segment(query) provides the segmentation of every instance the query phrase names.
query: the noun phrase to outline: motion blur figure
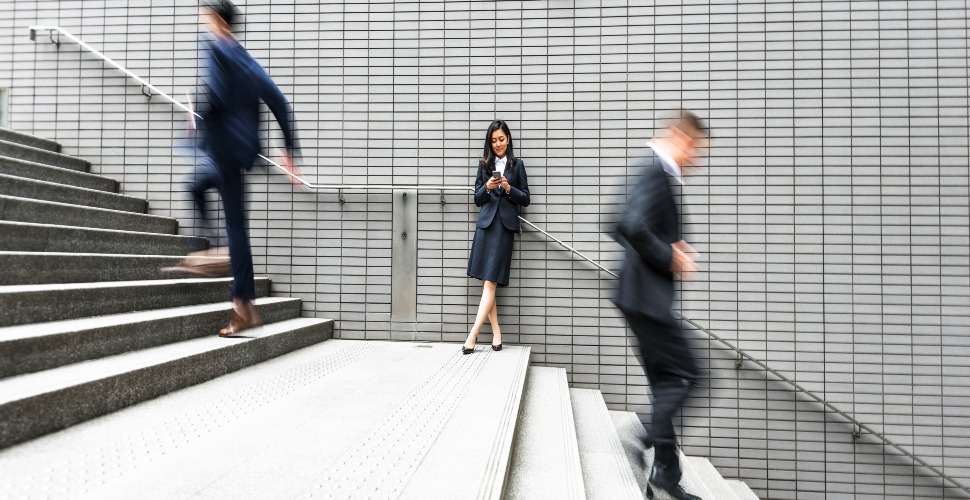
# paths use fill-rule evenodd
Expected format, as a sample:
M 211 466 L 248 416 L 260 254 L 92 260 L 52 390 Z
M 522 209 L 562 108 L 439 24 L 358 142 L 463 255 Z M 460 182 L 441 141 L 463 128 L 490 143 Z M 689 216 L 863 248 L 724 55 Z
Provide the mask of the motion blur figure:
M 204 95 L 199 108 L 199 146 L 204 157 L 198 164 L 194 180 L 190 186 L 198 216 L 206 221 L 204 192 L 214 187 L 222 197 L 231 267 L 233 308 L 228 325 L 218 333 L 223 337 L 262 324 L 254 303 L 256 297 L 252 254 L 244 205 L 244 172 L 251 169 L 259 152 L 259 100 L 265 102 L 276 118 L 284 135 L 286 151 L 282 153 L 281 163 L 295 185 L 298 181 L 299 172 L 293 158 L 296 151 L 292 114 L 288 102 L 264 70 L 240 44 L 233 34 L 232 28 L 239 18 L 239 12 L 231 2 L 224 0 L 205 2 L 200 13 L 203 26 L 211 33 L 213 38 L 207 49 L 204 80 Z
M 701 500 L 679 486 L 682 474 L 678 457 L 676 436 L 672 421 L 673 416 L 682 406 L 698 378 L 697 365 L 680 325 L 671 312 L 674 295 L 674 278 L 688 279 L 695 268 L 695 251 L 682 239 L 680 212 L 671 183 L 681 184 L 694 167 L 692 162 L 706 137 L 705 126 L 694 113 L 682 111 L 667 128 L 650 142 L 651 154 L 642 160 L 642 170 L 637 181 L 629 187 L 628 202 L 617 226 L 617 238 L 625 250 L 625 260 L 621 271 L 614 301 L 625 316 L 638 341 L 641 359 L 652 393 L 652 419 L 647 446 L 653 445 L 655 449 L 654 462 L 648 478 L 647 496 L 653 498 L 655 488 L 678 500 Z

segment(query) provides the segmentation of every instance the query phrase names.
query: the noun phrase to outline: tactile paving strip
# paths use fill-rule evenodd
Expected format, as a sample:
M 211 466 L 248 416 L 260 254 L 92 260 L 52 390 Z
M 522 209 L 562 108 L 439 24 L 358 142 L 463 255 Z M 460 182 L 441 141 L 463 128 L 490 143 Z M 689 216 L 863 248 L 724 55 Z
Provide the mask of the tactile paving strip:
M 169 454 L 182 447 L 274 402 L 303 387 L 358 361 L 382 348 L 383 343 L 361 342 L 349 345 L 261 382 L 217 398 L 157 426 L 130 434 L 89 452 L 52 461 L 30 474 L 17 477 L 4 469 L 11 466 L 0 461 L 0 499 L 76 498 L 98 488 L 136 468 L 147 466 L 153 459 Z
M 297 497 L 332 500 L 341 499 L 394 499 L 401 495 L 405 486 L 430 448 L 462 398 L 471 382 L 476 378 L 490 356 L 491 351 L 482 351 L 473 356 L 463 356 L 458 352 L 415 389 L 409 393 L 356 445 L 333 463 L 328 471 L 320 476 L 309 489 Z

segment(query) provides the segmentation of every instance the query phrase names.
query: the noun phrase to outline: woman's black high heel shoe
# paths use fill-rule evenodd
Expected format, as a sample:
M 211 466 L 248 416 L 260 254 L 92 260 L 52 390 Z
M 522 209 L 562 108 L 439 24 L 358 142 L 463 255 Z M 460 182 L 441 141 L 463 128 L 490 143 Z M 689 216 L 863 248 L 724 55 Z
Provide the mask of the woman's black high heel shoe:
M 472 353 L 475 349 L 475 347 L 467 348 L 463 346 L 461 347 L 461 351 L 463 355 L 467 355 Z
M 502 347 L 502 343 L 500 343 L 496 345 L 494 344 L 491 345 L 493 351 L 501 351 L 503 346 Z

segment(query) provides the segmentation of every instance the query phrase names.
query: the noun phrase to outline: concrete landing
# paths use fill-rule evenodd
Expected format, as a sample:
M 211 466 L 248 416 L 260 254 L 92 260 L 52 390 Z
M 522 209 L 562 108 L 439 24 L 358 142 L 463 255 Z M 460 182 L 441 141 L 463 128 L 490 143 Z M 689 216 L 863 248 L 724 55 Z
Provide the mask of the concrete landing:
M 462 499 L 501 498 L 529 357 L 529 349 L 509 346 L 499 353 L 486 349 L 462 357 L 458 344 L 432 344 L 331 340 L 7 449 L 0 451 L 0 499 L 59 498 L 123 499 L 138 498 L 381 498 Z

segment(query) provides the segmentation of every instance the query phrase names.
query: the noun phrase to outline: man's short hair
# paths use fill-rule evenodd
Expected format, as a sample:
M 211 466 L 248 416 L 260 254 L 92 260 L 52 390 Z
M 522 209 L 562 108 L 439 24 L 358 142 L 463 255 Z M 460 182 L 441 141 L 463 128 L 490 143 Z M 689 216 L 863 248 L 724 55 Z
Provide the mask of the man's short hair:
M 227 25 L 230 29 L 234 29 L 236 24 L 240 19 L 240 11 L 230 0 L 203 0 L 203 6 L 209 9 L 214 14 L 220 17 Z
M 706 125 L 698 116 L 691 112 L 686 110 L 680 110 L 677 117 L 670 121 L 670 127 L 676 128 L 690 137 L 694 139 L 708 136 L 708 131 Z

